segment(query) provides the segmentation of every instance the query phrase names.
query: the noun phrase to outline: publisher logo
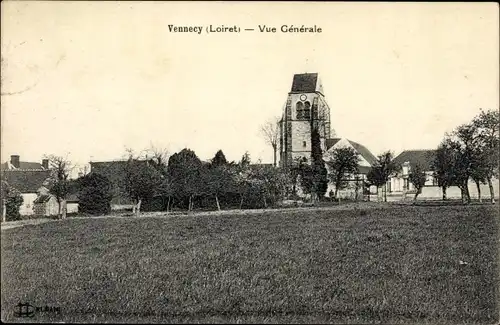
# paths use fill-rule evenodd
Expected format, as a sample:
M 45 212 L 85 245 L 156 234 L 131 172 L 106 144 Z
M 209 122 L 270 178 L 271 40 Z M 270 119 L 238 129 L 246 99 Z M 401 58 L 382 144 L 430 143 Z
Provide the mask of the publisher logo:
M 18 303 L 15 308 L 14 316 L 21 318 L 30 318 L 34 317 L 36 312 L 47 313 L 56 313 L 60 315 L 61 311 L 60 307 L 56 307 L 44 306 L 42 307 L 34 306 L 28 303 Z
M 16 305 L 16 309 L 15 313 L 14 313 L 16 317 L 25 318 L 29 318 L 34 317 L 35 313 L 35 307 L 31 305 L 28 303 L 18 303 L 20 304 Z

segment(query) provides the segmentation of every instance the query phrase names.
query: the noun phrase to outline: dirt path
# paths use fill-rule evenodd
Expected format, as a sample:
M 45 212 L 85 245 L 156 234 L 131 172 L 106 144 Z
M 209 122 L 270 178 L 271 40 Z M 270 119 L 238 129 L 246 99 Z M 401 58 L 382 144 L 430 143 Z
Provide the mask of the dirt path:
M 175 212 L 171 213 L 163 212 L 142 212 L 139 218 L 155 217 L 159 218 L 172 217 L 195 216 L 207 216 L 230 215 L 240 215 L 259 214 L 271 212 L 284 212 L 313 211 L 345 210 L 360 209 L 385 208 L 391 206 L 387 204 L 372 202 L 361 202 L 357 203 L 343 204 L 339 206 L 330 206 L 316 207 L 312 206 L 304 207 L 282 208 L 266 209 L 254 209 L 242 210 L 236 209 L 216 211 L 197 211 L 189 213 L 187 212 Z M 84 216 L 74 217 L 75 218 L 138 218 L 130 212 L 119 215 L 94 216 L 88 217 Z
M 57 221 L 57 220 L 45 218 L 41 218 L 39 219 L 34 219 L 24 220 L 14 221 L 2 222 L 0 227 L 2 231 L 9 229 L 15 228 L 22 227 L 26 225 L 34 225 L 41 224 L 46 222 Z
M 211 211 L 193 212 L 189 213 L 185 212 L 176 212 L 172 213 L 160 212 L 142 212 L 139 218 L 170 218 L 196 216 L 207 216 L 230 215 L 242 215 L 259 214 L 271 212 L 284 212 L 315 211 L 346 210 L 359 209 L 382 208 L 390 207 L 390 205 L 376 202 L 360 202 L 358 203 L 350 203 L 337 206 L 330 206 L 316 207 L 312 206 L 306 207 L 282 208 L 272 209 L 257 209 L 241 210 L 237 209 L 233 210 Z M 47 222 L 61 221 L 63 220 L 58 220 L 44 218 L 36 219 L 5 222 L 1 224 L 1 230 L 3 231 L 9 229 L 21 227 L 28 225 L 35 225 Z M 130 213 L 130 212 L 116 215 L 96 216 L 83 216 L 71 217 L 65 220 L 78 219 L 91 219 L 114 218 L 138 218 Z

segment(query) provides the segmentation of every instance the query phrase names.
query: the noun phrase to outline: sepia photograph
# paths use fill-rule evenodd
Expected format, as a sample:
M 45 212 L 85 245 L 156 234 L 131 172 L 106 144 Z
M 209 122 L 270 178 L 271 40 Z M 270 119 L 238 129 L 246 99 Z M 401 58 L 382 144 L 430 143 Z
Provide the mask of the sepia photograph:
M 500 103 L 499 3 L 431 2 L 58 1 L 1 1 L 1 144 L 0 165 L 1 249 L 1 322 L 6 323 L 128 323 L 467 324 L 500 324 Z

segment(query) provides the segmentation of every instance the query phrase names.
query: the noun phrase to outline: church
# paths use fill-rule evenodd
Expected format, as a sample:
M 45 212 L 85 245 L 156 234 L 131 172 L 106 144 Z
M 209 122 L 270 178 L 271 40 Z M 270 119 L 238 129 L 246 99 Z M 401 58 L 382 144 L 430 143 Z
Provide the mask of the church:
M 357 186 L 366 176 L 371 168 L 376 162 L 376 157 L 363 145 L 349 139 L 338 137 L 331 125 L 330 116 L 330 108 L 326 100 L 321 81 L 317 73 L 294 74 L 290 92 L 288 94 L 285 106 L 279 124 L 279 167 L 284 168 L 289 167 L 300 159 L 305 158 L 310 164 L 311 158 L 311 138 L 312 130 L 317 129 L 320 135 L 322 149 L 324 160 L 328 160 L 329 153 L 336 148 L 343 147 L 350 147 L 358 152 L 360 159 L 358 175 L 352 175 L 351 183 Z M 354 192 L 351 188 L 339 192 L 339 196 L 351 198 Z M 327 195 L 333 189 L 333 184 L 329 184 Z

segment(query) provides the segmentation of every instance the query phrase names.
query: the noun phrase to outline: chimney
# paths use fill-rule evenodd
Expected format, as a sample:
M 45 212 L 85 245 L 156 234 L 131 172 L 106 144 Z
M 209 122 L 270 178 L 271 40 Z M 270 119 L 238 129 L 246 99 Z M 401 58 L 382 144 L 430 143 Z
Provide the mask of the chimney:
M 20 168 L 20 156 L 18 155 L 11 155 L 11 164 L 16 168 Z
M 49 169 L 49 160 L 47 159 L 42 159 L 42 167 L 47 170 Z

